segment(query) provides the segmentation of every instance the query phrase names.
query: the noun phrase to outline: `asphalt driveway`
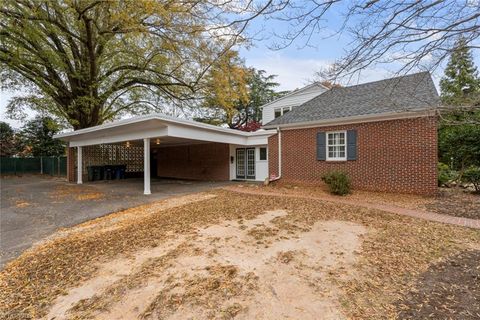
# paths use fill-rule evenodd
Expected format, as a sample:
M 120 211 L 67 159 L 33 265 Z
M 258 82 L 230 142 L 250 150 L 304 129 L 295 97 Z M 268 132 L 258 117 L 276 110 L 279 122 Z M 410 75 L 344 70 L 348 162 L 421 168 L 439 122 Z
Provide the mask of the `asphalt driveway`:
M 0 269 L 8 261 L 18 256 L 35 242 L 55 232 L 58 228 L 70 226 L 120 210 L 173 196 L 203 191 L 232 183 L 230 182 L 206 182 L 162 179 L 152 180 L 152 194 L 148 196 L 143 195 L 143 179 L 130 179 L 118 181 L 104 181 L 79 185 L 68 183 L 63 179 L 33 175 L 20 177 L 5 177 L 0 179 L 1 187 L 0 242 Z

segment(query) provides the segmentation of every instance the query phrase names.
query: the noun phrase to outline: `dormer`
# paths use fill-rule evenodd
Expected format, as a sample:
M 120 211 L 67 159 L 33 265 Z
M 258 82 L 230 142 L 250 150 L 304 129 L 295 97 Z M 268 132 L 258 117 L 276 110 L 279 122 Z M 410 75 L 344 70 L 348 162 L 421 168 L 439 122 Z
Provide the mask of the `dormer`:
M 314 83 L 304 87 L 296 90 L 280 98 L 266 104 L 262 106 L 262 124 L 266 124 L 276 118 L 281 116 L 290 111 L 294 108 L 316 97 L 324 92 L 328 90 L 328 88 L 319 83 Z

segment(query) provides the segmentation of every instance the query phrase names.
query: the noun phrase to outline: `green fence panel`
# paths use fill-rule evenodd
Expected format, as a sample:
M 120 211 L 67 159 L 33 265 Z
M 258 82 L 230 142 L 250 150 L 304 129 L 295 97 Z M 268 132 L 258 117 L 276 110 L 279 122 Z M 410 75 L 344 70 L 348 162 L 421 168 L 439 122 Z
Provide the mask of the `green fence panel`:
M 28 174 L 38 174 L 42 173 L 54 176 L 62 175 L 66 175 L 67 168 L 67 162 L 66 157 L 40 157 L 24 158 L 4 157 L 0 157 L 0 174 L 13 174 L 17 175 Z
M 42 157 L 42 166 L 43 174 L 45 174 L 54 175 L 55 169 L 54 158 L 52 157 Z
M 0 158 L 0 173 L 3 174 L 19 174 L 19 175 L 27 173 L 40 173 L 40 158 L 22 158 L 4 157 Z
M 15 158 L 5 157 L 1 157 L 0 160 L 0 173 L 3 174 L 16 174 L 16 160 Z
M 19 167 L 21 171 L 20 172 L 25 174 L 26 173 L 39 173 L 41 168 L 40 159 L 35 157 L 33 158 L 18 158 L 18 164 L 20 165 Z
M 59 165 L 59 169 L 60 175 L 65 176 L 67 175 L 67 158 L 65 157 L 61 157 L 59 158 L 60 162 Z
M 44 174 L 48 174 L 53 176 L 66 175 L 66 157 L 42 157 L 42 161 L 43 171 Z

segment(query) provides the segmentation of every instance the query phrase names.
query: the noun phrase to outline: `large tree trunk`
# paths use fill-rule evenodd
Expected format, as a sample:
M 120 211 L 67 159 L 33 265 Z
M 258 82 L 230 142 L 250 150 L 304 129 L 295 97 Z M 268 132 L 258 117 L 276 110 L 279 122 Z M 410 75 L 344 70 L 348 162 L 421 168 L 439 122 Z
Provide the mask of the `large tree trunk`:
M 86 108 L 88 110 L 82 110 L 81 108 L 77 107 L 73 112 L 69 114 L 69 121 L 73 128 L 76 130 L 87 128 L 99 125 L 103 123 L 100 112 L 102 110 L 102 106 L 98 105 L 94 105 L 96 106 Z

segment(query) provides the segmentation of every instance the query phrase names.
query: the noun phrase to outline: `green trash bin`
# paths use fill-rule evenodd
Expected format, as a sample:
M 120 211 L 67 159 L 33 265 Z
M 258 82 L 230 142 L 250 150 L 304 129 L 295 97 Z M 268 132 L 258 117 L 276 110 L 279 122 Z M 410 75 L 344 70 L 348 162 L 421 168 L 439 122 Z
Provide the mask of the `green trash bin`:
M 97 181 L 102 180 L 104 175 L 103 172 L 103 166 L 89 166 L 87 167 L 88 175 L 88 181 Z
M 94 181 L 94 166 L 88 166 L 87 169 L 88 177 L 88 181 Z
M 95 166 L 94 169 L 94 179 L 95 181 L 102 180 L 103 176 L 103 166 Z

